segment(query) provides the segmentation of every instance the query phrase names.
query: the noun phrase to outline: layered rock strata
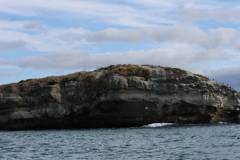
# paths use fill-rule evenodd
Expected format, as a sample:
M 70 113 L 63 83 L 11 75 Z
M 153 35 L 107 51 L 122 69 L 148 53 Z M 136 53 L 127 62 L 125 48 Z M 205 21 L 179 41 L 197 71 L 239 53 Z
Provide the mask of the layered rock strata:
M 40 79 L 31 79 L 11 84 L 0 86 L 0 130 L 46 129 L 94 128 L 99 127 L 125 127 L 140 126 L 152 123 L 168 122 L 173 123 L 212 123 L 221 121 L 225 122 L 240 123 L 240 95 L 232 88 L 222 84 L 210 80 L 206 77 L 179 69 L 157 66 L 117 65 L 103 68 L 90 72 L 80 72 L 64 76 L 54 77 L 48 77 Z

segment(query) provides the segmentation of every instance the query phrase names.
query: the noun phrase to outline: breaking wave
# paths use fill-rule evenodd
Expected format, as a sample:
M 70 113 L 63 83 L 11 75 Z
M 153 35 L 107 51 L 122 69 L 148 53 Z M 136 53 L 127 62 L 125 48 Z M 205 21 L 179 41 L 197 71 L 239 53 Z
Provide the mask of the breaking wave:
M 155 128 L 156 127 L 161 127 L 169 125 L 173 125 L 175 123 L 151 123 L 153 124 L 144 125 L 143 127 Z

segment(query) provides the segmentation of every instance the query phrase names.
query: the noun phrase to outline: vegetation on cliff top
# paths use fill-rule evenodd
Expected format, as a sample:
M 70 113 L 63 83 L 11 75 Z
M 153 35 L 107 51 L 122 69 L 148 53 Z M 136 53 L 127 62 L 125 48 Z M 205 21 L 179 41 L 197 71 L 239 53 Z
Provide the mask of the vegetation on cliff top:
M 162 68 L 168 71 L 172 71 L 173 72 L 173 76 L 176 77 L 178 77 L 183 76 L 187 74 L 187 71 L 183 70 L 179 68 L 174 68 L 161 66 L 151 65 L 144 65 L 142 66 L 147 66 L 151 68 Z M 201 78 L 205 80 L 210 80 L 209 78 L 200 74 L 193 74 L 193 75 Z
M 162 68 L 168 71 L 172 72 L 173 77 L 177 78 L 178 77 L 187 75 L 187 71 L 177 68 L 166 67 L 162 66 L 148 65 L 142 65 L 145 66 L 152 68 Z
M 124 76 L 136 76 L 143 77 L 147 80 L 151 75 L 151 70 L 148 68 L 163 68 L 168 71 L 172 72 L 172 73 L 175 78 L 178 77 L 183 76 L 187 74 L 187 71 L 177 68 L 173 68 L 160 66 L 148 65 L 142 65 L 142 66 L 130 64 L 126 64 L 120 65 L 121 64 L 117 65 L 111 65 L 107 67 L 103 67 L 98 69 L 97 71 L 103 71 L 103 70 L 107 71 L 105 74 L 97 78 L 93 73 L 94 72 L 85 72 L 87 71 L 78 72 L 62 76 L 51 76 L 43 78 L 37 79 L 32 79 L 22 80 L 18 83 L 14 83 L 0 86 L 1 91 L 2 90 L 8 91 L 15 90 L 19 90 L 19 92 L 24 92 L 25 88 L 33 85 L 42 83 L 51 86 L 60 83 L 65 83 L 73 81 L 79 81 L 83 87 L 88 88 L 97 87 L 97 85 L 104 87 L 105 84 L 108 79 L 108 76 L 114 74 L 118 74 Z M 196 74 L 193 75 L 196 76 L 203 78 L 205 80 L 209 80 L 208 78 L 202 75 Z
M 97 70 L 107 70 L 111 73 L 118 74 L 124 76 L 138 76 L 143 77 L 147 79 L 151 75 L 151 71 L 148 69 L 144 67 L 137 65 L 127 64 L 129 65 L 111 65 L 107 67 L 104 67 Z

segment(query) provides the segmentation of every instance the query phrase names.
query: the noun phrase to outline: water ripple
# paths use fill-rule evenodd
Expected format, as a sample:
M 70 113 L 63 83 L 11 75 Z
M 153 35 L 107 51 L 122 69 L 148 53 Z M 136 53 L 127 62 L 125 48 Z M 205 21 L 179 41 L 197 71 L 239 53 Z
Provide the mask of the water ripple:
M 92 159 L 96 160 L 100 159 L 141 159 L 176 159 L 180 160 L 197 159 L 207 160 L 217 159 L 221 160 L 228 159 L 240 159 L 239 146 L 240 148 L 240 134 L 239 125 L 235 124 L 200 125 L 182 125 L 173 124 L 154 127 L 107 129 L 72 130 L 59 130 L 37 131 L 0 131 L 0 160 L 11 159 L 27 160 L 34 159 L 39 160 L 51 159 L 55 160 L 62 159 Z

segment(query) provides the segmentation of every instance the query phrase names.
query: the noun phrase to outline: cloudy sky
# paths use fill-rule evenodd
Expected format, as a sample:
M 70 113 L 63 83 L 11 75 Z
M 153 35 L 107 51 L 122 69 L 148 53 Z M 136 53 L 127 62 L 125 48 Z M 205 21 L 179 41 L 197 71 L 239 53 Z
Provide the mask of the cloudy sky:
M 0 84 L 10 83 L 32 78 L 38 78 L 55 75 L 61 75 L 84 70 L 93 70 L 103 66 L 107 66 L 113 64 L 149 64 L 181 68 L 196 73 L 203 74 L 222 83 L 228 84 L 236 89 L 240 91 L 240 6 L 240 0 L 166 0 L 54 0 L 41 0 L 37 1 L 29 0 L 0 0 Z

